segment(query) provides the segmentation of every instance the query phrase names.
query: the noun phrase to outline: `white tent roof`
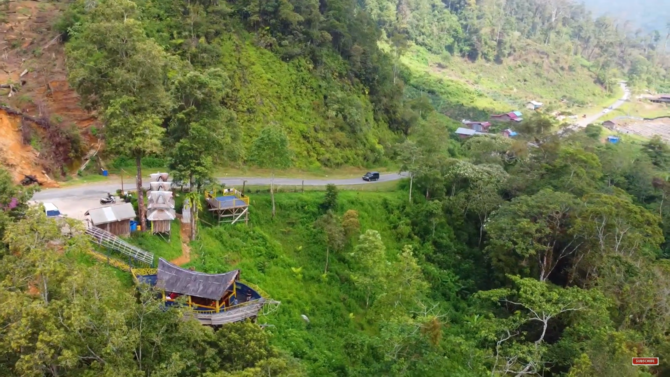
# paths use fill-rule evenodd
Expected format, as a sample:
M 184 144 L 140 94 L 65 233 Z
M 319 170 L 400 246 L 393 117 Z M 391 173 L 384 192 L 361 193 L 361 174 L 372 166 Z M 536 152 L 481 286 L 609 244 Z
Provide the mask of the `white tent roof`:
M 136 217 L 136 215 L 132 204 L 128 203 L 124 203 L 124 204 L 92 209 L 87 212 L 90 216 L 93 225 L 97 225 L 121 221 L 132 219 Z
M 483 134 L 483 133 L 475 131 L 475 130 L 467 128 L 463 128 L 461 127 L 456 130 L 456 134 L 463 135 L 469 135 L 467 136 L 478 135 Z

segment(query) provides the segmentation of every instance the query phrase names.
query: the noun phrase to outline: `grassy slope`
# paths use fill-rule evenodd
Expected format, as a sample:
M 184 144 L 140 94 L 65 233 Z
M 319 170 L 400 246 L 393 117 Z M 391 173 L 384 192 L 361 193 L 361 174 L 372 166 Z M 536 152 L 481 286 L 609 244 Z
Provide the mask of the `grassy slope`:
M 475 115 L 484 116 L 484 114 L 496 111 L 524 110 L 527 101 L 536 100 L 544 103 L 546 109 L 567 109 L 579 114 L 587 108 L 610 102 L 617 98 L 619 92 L 609 93 L 594 82 L 594 76 L 589 70 L 590 64 L 577 56 L 567 61 L 564 55 L 553 52 L 545 52 L 536 46 L 530 44 L 525 47 L 520 47 L 515 57 L 509 58 L 502 64 L 491 63 L 480 61 L 474 63 L 461 58 L 438 56 L 419 46 L 414 46 L 400 59 L 411 70 L 413 78 L 410 85 L 418 89 L 435 87 L 444 92 L 441 96 L 447 106 L 456 101 L 472 108 L 471 112 L 453 113 L 453 110 L 436 103 L 437 108 L 444 107 L 443 112 L 455 118 Z M 475 109 L 485 110 L 481 115 Z M 565 98 L 568 102 L 560 102 Z
M 256 47 L 245 35 L 229 35 L 227 39 L 221 40 L 222 56 L 221 64 L 231 79 L 231 90 L 228 102 L 235 111 L 247 145 L 256 137 L 260 129 L 270 123 L 280 124 L 288 131 L 297 166 L 304 168 L 316 168 L 320 166 L 361 165 L 365 161 L 379 161 L 383 149 L 379 143 L 380 139 L 387 139 L 392 137 L 386 126 L 374 122 L 372 107 L 362 87 L 345 84 L 345 69 L 342 65 L 341 77 L 319 77 L 312 73 L 312 64 L 304 59 L 296 59 L 286 63 L 267 50 Z M 353 131 L 351 121 L 345 123 L 340 115 L 346 111 L 350 119 L 354 119 L 360 132 Z M 333 65 L 342 64 L 340 57 L 330 57 Z
M 320 215 L 319 206 L 325 195 L 320 192 L 280 193 L 276 195 L 278 210 L 278 217 L 273 221 L 270 216 L 271 208 L 270 197 L 266 194 L 251 194 L 251 225 L 228 225 L 200 228 L 199 238 L 191 244 L 192 260 L 186 267 L 192 266 L 199 271 L 212 273 L 241 268 L 243 280 L 253 283 L 272 298 L 282 302 L 277 312 L 259 318 L 259 322 L 274 325 L 267 329 L 274 333 L 273 341 L 281 348 L 304 360 L 312 375 L 326 376 L 335 375 L 353 361 L 347 356 L 349 334 L 360 330 L 374 336 L 374 330 L 364 308 L 364 300 L 349 281 L 349 269 L 344 256 L 352 250 L 350 245 L 342 252 L 331 255 L 328 275 L 324 276 L 325 251 L 319 234 L 312 225 Z M 393 230 L 394 213 L 405 204 L 406 193 L 397 191 L 381 193 L 342 191 L 339 196 L 339 214 L 351 208 L 360 212 L 361 230 L 372 229 L 380 231 L 391 260 L 402 247 Z M 171 253 L 171 245 L 154 237 L 154 242 L 144 241 L 138 244 L 165 257 Z M 202 219 L 208 223 L 215 223 L 206 213 Z M 310 320 L 309 325 L 300 317 L 306 314 Z

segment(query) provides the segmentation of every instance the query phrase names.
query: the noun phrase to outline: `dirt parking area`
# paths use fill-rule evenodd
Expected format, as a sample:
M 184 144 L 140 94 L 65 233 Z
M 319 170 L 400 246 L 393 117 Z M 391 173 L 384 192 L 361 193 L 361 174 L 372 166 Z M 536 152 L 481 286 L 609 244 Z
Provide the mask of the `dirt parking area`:
M 70 197 L 66 198 L 51 199 L 39 200 L 35 200 L 36 202 L 41 203 L 49 202 L 55 205 L 60 211 L 64 215 L 70 218 L 85 221 L 86 217 L 85 212 L 91 209 L 108 206 L 110 205 L 101 205 L 98 198 L 73 198 Z M 123 204 L 122 202 L 116 204 Z

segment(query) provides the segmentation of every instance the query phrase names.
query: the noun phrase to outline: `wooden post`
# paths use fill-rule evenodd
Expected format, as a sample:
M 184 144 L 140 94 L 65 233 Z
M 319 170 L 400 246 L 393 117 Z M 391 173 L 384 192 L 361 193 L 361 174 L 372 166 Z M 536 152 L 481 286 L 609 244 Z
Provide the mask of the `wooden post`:
M 245 180 L 243 180 L 243 186 L 241 194 L 242 197 L 244 197 L 245 187 L 247 181 Z

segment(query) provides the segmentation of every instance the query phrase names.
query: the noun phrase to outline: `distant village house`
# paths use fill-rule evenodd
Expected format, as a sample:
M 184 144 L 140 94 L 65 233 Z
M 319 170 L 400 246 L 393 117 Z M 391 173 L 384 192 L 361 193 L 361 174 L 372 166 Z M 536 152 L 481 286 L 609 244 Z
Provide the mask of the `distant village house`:
M 611 129 L 615 128 L 617 126 L 617 122 L 614 120 L 608 120 L 602 123 L 605 128 Z
M 478 132 L 480 132 L 484 133 L 488 132 L 490 127 L 491 127 L 491 123 L 489 122 L 479 122 L 466 120 L 462 120 L 462 124 L 469 128 Z
M 535 101 L 530 101 L 526 106 L 527 109 L 532 110 L 536 110 L 542 107 L 543 105 L 543 103 Z
M 487 134 L 484 132 L 479 132 L 474 130 L 474 129 L 460 127 L 456 130 L 456 134 L 460 136 L 459 137 L 463 139 L 478 135 Z
M 523 121 L 522 114 L 522 113 L 518 111 L 514 111 L 506 114 L 491 115 L 491 121 L 504 122 L 519 122 Z

